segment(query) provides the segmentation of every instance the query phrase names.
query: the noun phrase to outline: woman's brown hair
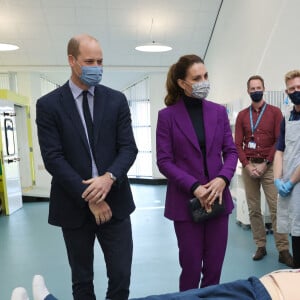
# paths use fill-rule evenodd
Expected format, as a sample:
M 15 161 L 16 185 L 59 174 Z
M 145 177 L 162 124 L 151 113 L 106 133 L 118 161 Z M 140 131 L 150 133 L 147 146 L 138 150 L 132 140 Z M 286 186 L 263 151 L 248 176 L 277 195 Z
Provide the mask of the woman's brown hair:
M 199 56 L 192 54 L 191 55 L 187 55 L 180 57 L 177 63 L 173 64 L 170 68 L 168 72 L 166 83 L 167 94 L 164 101 L 167 107 L 168 106 L 175 104 L 178 100 L 180 96 L 184 93 L 183 89 L 178 85 L 177 80 L 180 79 L 184 80 L 186 76 L 187 70 L 195 63 L 204 63 L 204 62 Z

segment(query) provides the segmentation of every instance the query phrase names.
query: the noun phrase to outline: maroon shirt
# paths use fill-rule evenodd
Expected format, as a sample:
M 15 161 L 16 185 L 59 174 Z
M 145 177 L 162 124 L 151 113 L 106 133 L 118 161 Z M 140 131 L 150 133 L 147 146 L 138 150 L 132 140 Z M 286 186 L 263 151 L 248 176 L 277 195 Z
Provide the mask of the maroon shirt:
M 239 158 L 244 168 L 249 163 L 248 158 L 264 158 L 271 162 L 273 161 L 275 150 L 275 146 L 280 130 L 280 124 L 283 118 L 282 114 L 279 108 L 269 104 L 268 103 L 256 130 L 254 132 L 254 140 L 256 144 L 256 149 L 252 149 L 248 148 L 248 144 L 251 140 L 252 133 L 250 119 L 250 106 L 239 112 L 237 117 L 235 127 L 235 142 L 238 152 Z M 257 112 L 252 106 L 253 127 L 254 126 L 265 103 L 264 101 Z

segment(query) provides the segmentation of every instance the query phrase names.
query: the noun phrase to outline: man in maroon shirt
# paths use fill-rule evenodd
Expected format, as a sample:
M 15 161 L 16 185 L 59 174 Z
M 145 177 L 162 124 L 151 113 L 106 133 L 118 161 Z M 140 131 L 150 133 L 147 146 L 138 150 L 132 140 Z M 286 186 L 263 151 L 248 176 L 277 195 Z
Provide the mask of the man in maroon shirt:
M 266 233 L 265 226 L 261 211 L 261 202 L 260 189 L 262 185 L 269 208 L 273 229 L 276 246 L 279 252 L 279 262 L 283 263 L 290 267 L 293 267 L 293 259 L 289 251 L 289 243 L 287 234 L 281 234 L 276 232 L 277 191 L 273 181 L 273 161 L 276 141 L 279 134 L 282 114 L 279 108 L 268 104 L 263 100 L 264 86 L 264 81 L 262 77 L 256 75 L 250 77 L 247 82 L 247 90 L 252 102 L 250 106 L 239 112 L 235 126 L 235 141 L 241 163 L 243 167 L 242 174 L 249 212 L 250 221 L 253 237 L 257 247 L 256 253 L 253 256 L 253 260 L 260 260 L 267 254 L 266 249 Z

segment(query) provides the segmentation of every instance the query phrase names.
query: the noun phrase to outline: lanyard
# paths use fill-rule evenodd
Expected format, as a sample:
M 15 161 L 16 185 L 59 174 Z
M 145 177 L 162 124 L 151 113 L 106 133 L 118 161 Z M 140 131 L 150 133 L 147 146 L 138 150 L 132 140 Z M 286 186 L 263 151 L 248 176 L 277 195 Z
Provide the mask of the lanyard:
M 252 136 L 254 136 L 254 132 L 257 128 L 261 120 L 263 114 L 266 108 L 267 104 L 268 103 L 265 103 L 262 109 L 254 126 L 253 125 L 252 107 L 252 106 L 249 107 L 250 113 L 250 121 Z

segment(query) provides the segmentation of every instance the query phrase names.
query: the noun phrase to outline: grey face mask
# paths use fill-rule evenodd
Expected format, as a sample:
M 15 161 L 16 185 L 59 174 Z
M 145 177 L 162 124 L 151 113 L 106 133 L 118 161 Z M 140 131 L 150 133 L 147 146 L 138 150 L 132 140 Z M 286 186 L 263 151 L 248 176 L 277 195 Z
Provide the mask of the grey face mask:
M 208 80 L 204 81 L 203 81 L 195 83 L 192 86 L 192 91 L 191 96 L 195 98 L 202 99 L 206 98 L 210 90 L 210 84 Z

